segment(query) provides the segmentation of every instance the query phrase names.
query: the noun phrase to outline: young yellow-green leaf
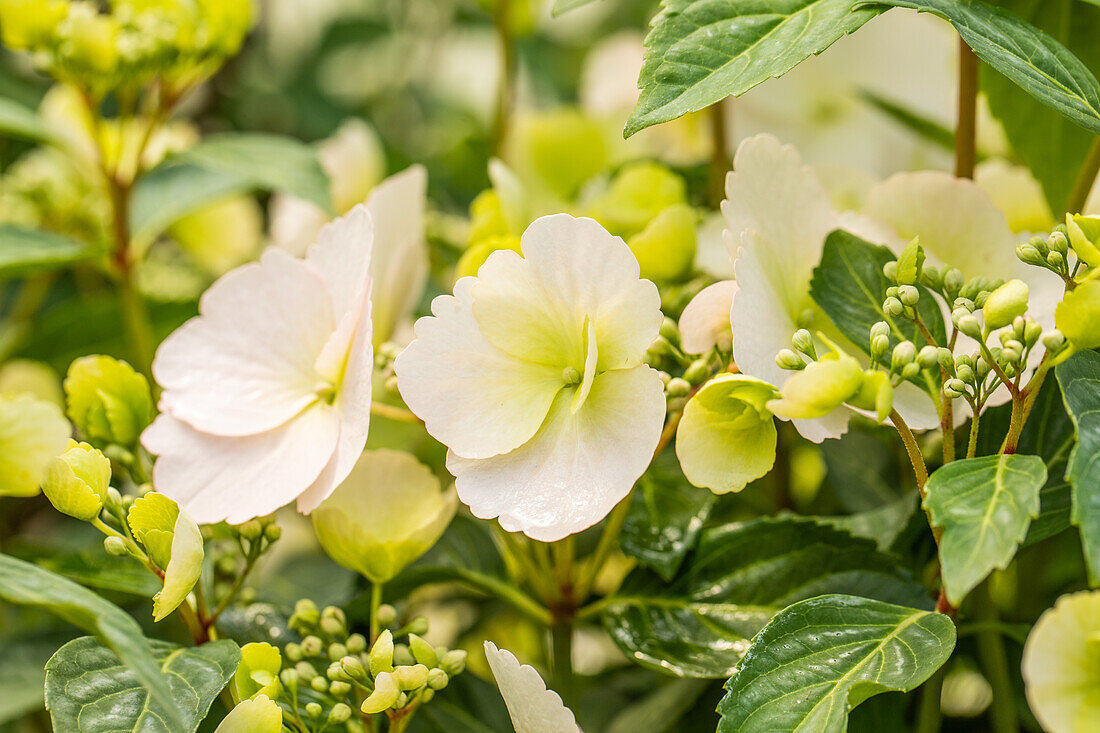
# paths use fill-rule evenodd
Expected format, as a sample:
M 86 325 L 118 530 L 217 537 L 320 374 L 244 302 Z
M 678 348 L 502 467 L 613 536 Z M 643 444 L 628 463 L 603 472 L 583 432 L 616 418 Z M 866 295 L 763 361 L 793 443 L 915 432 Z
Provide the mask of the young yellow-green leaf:
M 1100 586 L 1100 481 L 1100 352 L 1086 351 L 1075 355 L 1057 367 L 1056 372 L 1067 410 L 1076 427 L 1077 443 L 1072 450 L 1065 476 L 1072 486 L 1072 502 L 1071 519 L 1079 528 L 1091 587 Z
M 101 251 L 84 243 L 57 233 L 31 229 L 11 224 L 0 224 L 0 279 L 57 270 L 90 260 L 101 254 Z
M 24 394 L 0 395 L 0 496 L 36 496 L 46 478 L 51 461 L 66 449 L 72 429 L 56 405 Z
M 882 9 L 892 6 L 933 13 L 948 20 L 979 58 L 1006 76 L 1042 103 L 1056 110 L 1081 127 L 1100 133 L 1100 84 L 1095 76 L 1075 55 L 1054 39 L 1011 13 L 978 0 L 877 0 L 856 7 Z
M 881 11 L 877 8 L 852 9 L 853 0 L 663 0 L 661 12 L 656 16 L 646 40 L 647 50 L 639 80 L 641 95 L 623 134 L 628 137 L 643 129 L 704 108 L 731 95 L 738 96 L 770 78 L 782 76 L 811 55 L 819 54 L 844 35 L 855 31 Z
M 722 717 L 717 733 L 761 733 L 779 731 L 795 733 L 842 733 L 846 728 L 849 711 L 869 697 L 886 691 L 909 691 L 920 685 L 948 660 L 956 642 L 955 624 L 948 616 L 854 596 L 825 595 L 794 604 L 783 610 L 755 637 L 740 666 L 726 685 L 727 693 L 717 708 Z
M 677 432 L 676 451 L 685 475 L 692 485 L 709 488 L 716 493 L 727 493 L 741 490 L 750 482 L 765 475 L 774 466 L 777 435 L 773 416 L 764 405 L 779 395 L 776 389 L 766 382 L 744 375 L 726 374 L 711 380 L 686 404 Z
M 151 642 L 143 636 L 141 628 L 128 613 L 90 591 L 75 583 L 29 563 L 0 554 L 0 598 L 11 603 L 38 607 L 47 610 L 97 636 L 99 640 L 112 650 L 133 677 L 147 692 L 151 704 L 159 707 L 168 731 L 183 730 L 183 720 L 170 686 L 151 650 Z M 74 726 L 65 730 L 79 730 Z
M 761 519 L 703 530 L 697 545 L 670 583 L 646 569 L 633 571 L 604 609 L 603 624 L 625 655 L 645 666 L 682 677 L 719 678 L 730 676 L 749 646 L 749 641 L 776 613 L 789 604 L 825 593 L 861 593 L 887 602 L 932 607 L 928 593 L 892 556 L 879 552 L 873 542 L 807 519 L 789 518 Z
M 958 460 L 936 470 L 929 479 L 923 504 L 935 526 L 943 529 L 939 551 L 943 583 L 948 600 L 957 607 L 969 592 L 993 570 L 1006 568 L 1026 535 L 1032 519 L 1038 516 L 1040 507 L 1040 491 L 1046 482 L 1047 472 L 1043 459 L 1037 456 L 1008 454 Z
M 193 733 L 207 713 L 214 699 L 233 673 L 240 655 L 236 644 L 228 640 L 215 641 L 196 648 L 183 648 L 158 640 L 149 641 L 153 656 L 171 692 L 171 709 L 166 709 L 159 701 L 151 700 L 133 672 L 120 662 L 115 654 L 92 637 L 83 637 L 67 643 L 55 653 L 46 666 L 46 701 L 55 730 L 78 731 L 85 733 Z
M 153 411 L 152 397 L 147 380 L 127 363 L 108 356 L 92 355 L 76 359 L 70 366 L 64 384 L 70 418 L 76 426 L 91 442 L 100 444 L 113 443 L 125 446 L 135 445 L 143 429 L 151 422 Z
M 172 538 L 180 511 L 177 504 L 165 495 L 154 492 L 150 492 L 144 496 L 137 498 L 128 511 L 127 520 L 135 539 L 143 545 L 153 562 L 163 569 L 170 563 L 172 548 Z

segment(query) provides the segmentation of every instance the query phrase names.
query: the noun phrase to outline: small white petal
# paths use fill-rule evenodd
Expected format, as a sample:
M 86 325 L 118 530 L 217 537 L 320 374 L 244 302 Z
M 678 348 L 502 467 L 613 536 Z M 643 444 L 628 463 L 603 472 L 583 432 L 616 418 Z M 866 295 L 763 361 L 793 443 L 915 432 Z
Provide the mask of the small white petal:
M 507 708 L 516 733 L 579 733 L 574 714 L 566 707 L 557 693 L 548 689 L 538 672 L 530 665 L 521 665 L 514 655 L 506 650 L 499 650 L 491 641 L 486 641 L 484 646 L 487 659 Z
M 684 309 L 679 322 L 681 341 L 684 351 L 690 354 L 705 354 L 717 345 L 724 352 L 732 348 L 731 310 L 738 287 L 734 280 L 726 280 L 708 286 L 697 294 Z
M 741 249 L 735 264 L 738 289 L 734 296 L 731 312 L 734 357 L 740 371 L 779 387 L 789 378 L 790 373 L 776 365 L 775 358 L 781 349 L 790 347 L 791 336 L 799 329 L 793 316 L 784 306 L 782 300 L 756 254 L 756 249 L 746 247 Z
M 242 437 L 211 436 L 197 431 L 167 413 L 162 413 L 142 435 L 142 443 L 150 452 L 159 456 L 154 467 L 154 484 L 157 490 L 174 500 L 201 525 L 224 521 L 235 524 L 268 514 L 293 500 L 316 479 L 333 455 L 340 433 L 340 419 L 334 407 L 318 402 L 285 425 L 257 435 Z
M 484 458 L 510 451 L 530 439 L 542 423 L 556 394 L 564 386 L 561 367 L 548 367 L 521 361 L 495 348 L 482 334 L 473 313 L 472 278 L 462 278 L 455 285 L 454 296 L 439 296 L 432 303 L 433 316 L 419 319 L 415 325 L 416 339 L 396 358 L 394 366 L 401 394 L 412 411 L 423 420 L 429 433 L 459 455 L 471 458 Z
M 724 233 L 726 226 L 725 218 L 719 212 L 714 212 L 706 217 L 696 230 L 696 244 L 695 267 L 699 270 L 719 279 L 725 279 L 731 277 L 733 273 L 733 268 L 729 251 L 726 247 Z
M 521 531 L 536 540 L 552 542 L 598 523 L 629 491 L 648 466 L 661 436 L 665 411 L 664 389 L 657 373 L 646 365 L 631 369 L 606 372 L 597 376 L 583 407 L 575 415 L 571 411 L 572 390 L 562 390 L 535 437 L 510 453 L 481 460 L 464 459 L 451 450 L 446 465 L 455 477 L 459 496 L 477 517 L 488 519 L 497 517 L 506 531 Z
M 369 272 L 375 235 L 370 212 L 364 204 L 355 207 L 346 215 L 324 226 L 319 233 L 317 241 L 309 250 L 305 261 L 324 281 L 332 299 L 334 319 L 337 324 L 344 319 L 345 315 L 358 309 L 362 292 L 366 291 L 369 297 L 371 282 Z
M 314 390 L 317 380 L 314 364 L 334 326 L 331 302 L 322 279 L 282 250 L 269 248 L 259 263 L 248 264 L 223 276 L 201 297 L 200 314 L 168 337 L 159 347 L 153 367 L 154 377 L 165 390 L 160 407 L 195 428 L 211 434 L 233 436 L 256 434 L 279 426 L 300 412 L 315 399 Z

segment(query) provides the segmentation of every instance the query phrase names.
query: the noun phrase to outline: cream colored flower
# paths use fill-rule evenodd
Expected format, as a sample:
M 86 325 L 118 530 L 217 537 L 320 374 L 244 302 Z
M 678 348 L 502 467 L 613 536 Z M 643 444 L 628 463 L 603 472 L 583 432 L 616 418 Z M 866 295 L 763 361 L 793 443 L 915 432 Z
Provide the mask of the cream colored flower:
M 561 698 L 556 692 L 547 689 L 544 681 L 533 667 L 521 664 L 511 652 L 497 648 L 493 642 L 487 640 L 484 644 L 485 653 L 498 687 L 505 702 L 516 733 L 580 733 L 572 711 L 565 706 Z
M 366 207 L 358 207 L 345 217 L 325 227 L 303 261 L 270 247 L 259 262 L 242 266 L 219 279 L 200 299 L 199 314 L 161 343 L 152 370 L 164 390 L 160 400 L 161 414 L 142 436 L 144 446 L 159 457 L 154 469 L 154 485 L 202 524 L 225 520 L 235 524 L 267 514 L 297 498 L 298 510 L 307 513 L 318 506 L 351 471 L 365 444 L 369 424 L 373 360 L 369 268 L 373 236 L 371 218 Z
M 459 498 L 480 518 L 498 517 L 506 531 L 521 531 L 538 540 L 553 541 L 582 530 L 601 520 L 628 492 L 649 463 L 662 431 L 665 403 L 659 375 L 643 363 L 645 351 L 656 337 L 662 319 L 656 286 L 639 278 L 639 265 L 624 242 L 608 233 L 594 221 L 561 214 L 539 218 L 522 235 L 522 256 L 508 249 L 492 253 L 477 276 L 459 279 L 452 295 L 439 296 L 432 304 L 432 316 L 417 321 L 416 338 L 394 363 L 400 391 L 411 410 L 425 421 L 428 432 L 449 448 L 448 468 L 455 476 Z
M 1023 653 L 1022 671 L 1027 699 L 1033 713 L 1047 733 L 1087 733 L 1100 729 L 1100 591 L 1084 591 L 1060 597 L 1054 607 L 1044 612 L 1029 634 Z

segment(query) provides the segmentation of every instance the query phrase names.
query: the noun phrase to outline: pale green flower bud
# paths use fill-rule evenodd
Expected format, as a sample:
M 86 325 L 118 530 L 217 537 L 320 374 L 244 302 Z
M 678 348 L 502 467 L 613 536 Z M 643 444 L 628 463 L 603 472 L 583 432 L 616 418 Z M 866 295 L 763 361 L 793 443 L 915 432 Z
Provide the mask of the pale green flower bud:
M 968 364 L 961 364 L 957 366 L 956 374 L 958 379 L 965 383 L 974 383 L 975 379 L 975 373 L 973 367 Z
M 104 538 L 104 548 L 107 553 L 112 556 L 120 557 L 128 554 L 129 552 L 125 542 L 122 538 L 113 535 Z
M 917 351 L 915 344 L 910 341 L 902 341 L 897 344 L 892 351 L 891 360 L 891 368 L 895 369 L 899 369 L 912 362 L 916 359 Z
M 403 644 L 395 644 L 393 656 L 394 666 L 410 666 L 416 663 L 415 659 L 412 655 L 407 645 Z
M 922 370 L 929 370 L 939 367 L 940 356 L 939 349 L 931 345 L 926 345 L 920 349 L 917 356 L 917 360 Z
M 1065 269 L 1066 261 L 1065 256 L 1056 251 L 1051 251 L 1046 258 L 1046 262 L 1049 268 L 1057 272 L 1063 271 Z
M 1002 350 L 1000 357 L 1007 364 L 1005 365 L 1018 363 L 1021 357 L 1021 353 L 1012 348 L 1007 347 Z
M 914 379 L 920 374 L 920 366 L 916 362 L 912 362 L 903 366 L 900 373 L 903 379 L 910 380 Z
M 325 676 L 316 676 L 310 682 L 310 687 L 315 691 L 321 693 L 327 693 L 329 690 L 329 682 Z
M 451 650 L 444 654 L 440 662 L 440 668 L 451 677 L 461 673 L 466 668 L 467 652 L 464 650 L 456 649 Z
M 64 384 L 70 418 L 83 435 L 93 442 L 114 443 L 125 446 L 135 446 L 142 431 L 151 423 L 153 408 L 148 382 L 128 364 L 106 356 L 87 356 L 75 360 L 70 367 Z
M 1012 280 L 1003 284 L 990 294 L 982 307 L 986 325 L 990 329 L 997 329 L 1012 323 L 1017 316 L 1022 315 L 1026 312 L 1028 305 L 1029 290 L 1027 284 L 1020 280 Z
M 691 391 L 691 384 L 686 380 L 678 377 L 670 380 L 666 388 L 666 392 L 669 397 L 686 397 Z
M 301 679 L 308 682 L 318 675 L 316 668 L 311 663 L 303 661 L 296 664 L 294 668 Z
M 292 691 L 297 689 L 299 681 L 299 675 L 296 669 L 293 668 L 283 669 L 279 676 L 282 683 L 287 689 Z
M 397 616 L 396 608 L 389 604 L 381 604 L 377 611 L 377 620 L 381 627 L 388 627 L 395 623 Z
M 880 336 L 889 336 L 891 329 L 889 324 L 885 321 L 878 321 L 870 328 L 870 338 L 873 339 Z
M 816 359 L 816 352 L 814 346 L 813 339 L 810 333 L 807 329 L 800 329 L 792 336 L 792 344 L 794 349 L 805 354 L 811 358 Z
M 84 521 L 90 521 L 100 514 L 107 496 L 111 474 L 110 462 L 104 455 L 88 444 L 71 441 L 69 448 L 50 463 L 46 481 L 42 487 L 43 492 L 58 511 Z
M 316 628 L 320 620 L 320 611 L 311 599 L 301 599 L 296 602 L 294 611 L 289 621 L 290 628 L 304 634 L 308 631 Z
M 895 297 L 888 297 L 883 303 L 883 310 L 886 315 L 892 318 L 900 317 L 904 312 L 904 305 L 901 300 Z
M 449 676 L 442 669 L 434 668 L 429 671 L 427 678 L 427 684 L 430 689 L 435 690 L 441 690 L 447 687 L 449 680 Z
M 1040 324 L 1034 321 L 1030 320 L 1025 324 L 1024 337 L 1024 342 L 1027 347 L 1030 348 L 1034 346 L 1042 336 L 1042 328 Z
M 1018 353 L 1022 353 L 1024 350 L 1024 346 L 1022 342 L 1013 338 L 1009 338 L 1003 344 L 1003 348 L 1007 350 L 1010 349 Z
M 375 676 L 373 692 L 363 701 L 361 708 L 362 712 L 369 715 L 378 714 L 388 709 L 396 703 L 400 695 L 400 689 L 395 675 L 391 672 L 381 672 Z
M 413 633 L 410 633 L 408 646 L 416 662 L 424 665 L 430 668 L 437 667 L 439 663 L 438 655 L 433 647 L 421 637 Z
M 943 274 L 941 270 L 933 266 L 925 265 L 922 270 L 921 277 L 921 283 L 934 290 L 938 291 L 943 289 Z
M 332 709 L 329 716 L 328 721 L 335 724 L 341 724 L 346 722 L 351 718 L 352 712 L 351 708 L 346 703 L 337 703 Z
M 362 634 L 356 633 L 350 635 L 347 640 L 346 644 L 349 654 L 358 654 L 367 650 L 367 642 L 365 637 Z
M 329 683 L 328 692 L 333 696 L 339 698 L 347 695 L 352 691 L 352 686 L 349 682 L 342 680 L 334 680 Z
M 321 655 L 323 648 L 323 642 L 318 636 L 310 635 L 303 639 L 301 645 L 301 651 L 304 657 L 309 658 L 315 658 Z
M 282 531 L 279 525 L 273 524 L 269 524 L 264 529 L 264 537 L 267 542 L 274 543 L 280 539 Z
M 1016 255 L 1023 263 L 1035 266 L 1045 266 L 1046 262 L 1044 256 L 1031 243 L 1024 243 L 1017 246 L 1016 251 Z
M 409 624 L 406 629 L 407 633 L 423 635 L 429 632 L 430 623 L 427 617 L 423 616 L 416 616 Z
M 397 667 L 394 672 L 401 690 L 414 690 L 426 685 L 428 676 L 429 670 L 424 664 L 416 664 L 411 666 L 403 666 Z
M 1069 245 L 1069 240 L 1064 232 L 1056 230 L 1049 235 L 1047 242 L 1048 246 L 1052 252 L 1057 252 L 1064 257 L 1068 253 Z
M 776 356 L 776 365 L 783 369 L 793 371 L 797 371 L 806 367 L 806 363 L 804 359 L 792 350 L 784 348 L 779 351 Z
M 381 632 L 370 652 L 369 657 L 369 668 L 372 676 L 377 676 L 383 672 L 393 672 L 393 661 L 394 645 L 392 633 L 388 629 Z
M 975 316 L 971 315 L 967 315 L 958 319 L 955 324 L 957 329 L 962 333 L 973 338 L 977 339 L 981 338 L 982 329 L 981 324 Z
M 1100 281 L 1093 280 L 1079 284 L 1074 290 L 1068 291 L 1055 309 L 1055 321 L 1057 328 L 1076 349 L 1083 350 L 1100 347 Z
M 702 384 L 710 376 L 711 372 L 708 359 L 698 359 L 687 367 L 684 373 L 684 378 L 692 385 Z
M 966 385 L 961 379 L 949 379 L 944 386 L 944 393 L 951 399 L 956 399 L 962 396 L 966 391 Z
M 964 276 L 960 270 L 956 268 L 950 268 L 944 274 L 944 290 L 948 295 L 950 300 L 952 294 L 958 294 L 964 286 L 965 282 Z
M 350 679 L 361 680 L 366 677 L 366 671 L 360 659 L 355 656 L 348 655 L 342 658 L 339 663 L 345 675 Z
M 873 337 L 870 345 L 871 357 L 877 362 L 886 352 L 890 346 L 890 341 L 888 337 L 883 335 Z
M 264 529 L 261 523 L 257 519 L 252 519 L 236 527 L 236 531 L 245 539 L 251 541 L 257 540 L 263 533 Z
M 305 710 L 308 717 L 315 720 L 319 718 L 323 713 L 323 708 L 319 703 L 311 702 L 305 706 Z
M 345 657 L 348 653 L 347 647 L 341 643 L 337 642 L 332 644 L 328 648 L 328 655 L 329 659 L 335 662 Z
M 1065 338 L 1063 334 L 1055 328 L 1042 335 L 1042 341 L 1044 348 L 1052 354 L 1061 351 L 1065 344 Z
M 918 289 L 912 285 L 903 285 L 899 287 L 899 298 L 903 304 L 911 307 L 915 306 L 919 301 L 920 294 Z
M 327 618 L 322 617 L 320 624 L 320 630 L 324 633 L 331 637 L 340 635 L 346 633 L 346 627 L 336 619 L 331 617 Z
M 895 261 L 889 261 L 883 265 L 883 274 L 891 282 L 897 282 L 898 272 L 898 263 Z
M 949 374 L 954 374 L 955 370 L 955 361 L 954 356 L 951 350 L 945 347 L 940 347 L 938 350 L 938 361 L 942 369 L 946 371 Z
M 975 361 L 974 369 L 978 380 L 984 380 L 991 370 L 991 367 L 984 357 L 979 357 Z

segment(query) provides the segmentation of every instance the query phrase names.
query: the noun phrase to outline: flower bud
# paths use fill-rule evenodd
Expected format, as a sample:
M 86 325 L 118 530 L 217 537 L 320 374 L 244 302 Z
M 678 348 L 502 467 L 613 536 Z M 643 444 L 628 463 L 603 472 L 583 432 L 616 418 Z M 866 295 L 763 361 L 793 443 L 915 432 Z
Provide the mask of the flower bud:
M 308 717 L 315 720 L 319 718 L 323 713 L 323 708 L 319 703 L 315 702 L 306 703 L 305 710 Z
M 397 680 L 392 672 L 381 672 L 375 676 L 375 687 L 372 693 L 363 701 L 361 709 L 364 714 L 372 715 L 380 713 L 388 709 L 396 703 L 400 695 L 400 691 Z
M 1048 237 L 1047 242 L 1049 249 L 1053 252 L 1057 252 L 1064 257 L 1068 252 L 1069 246 L 1069 242 L 1066 234 L 1061 231 L 1055 230 Z
M 392 672 L 393 668 L 393 658 L 394 646 L 392 633 L 388 629 L 382 631 L 371 650 L 368 658 L 369 668 L 372 676 L 377 676 L 383 672 Z
M 816 358 L 816 352 L 814 346 L 813 339 L 810 333 L 807 329 L 800 329 L 792 336 L 792 344 L 794 349 L 805 354 L 811 358 Z
M 397 667 L 394 672 L 401 690 L 414 690 L 426 685 L 429 671 L 425 665 L 421 664 L 416 664 L 411 666 L 403 666 Z
M 339 662 L 344 673 L 349 679 L 363 680 L 366 676 L 366 671 L 361 661 L 357 656 L 347 655 L 340 660 Z
M 279 676 L 282 683 L 286 688 L 292 691 L 296 689 L 300 679 L 297 670 L 293 668 L 289 668 L 281 671 Z
M 883 265 L 883 274 L 891 282 L 897 282 L 898 270 L 898 263 L 895 261 L 889 261 Z
M 112 556 L 120 557 L 128 554 L 129 552 L 125 542 L 122 538 L 113 535 L 104 538 L 104 548 L 107 553 Z
M 434 668 L 428 672 L 427 683 L 428 687 L 434 690 L 442 690 L 449 684 L 449 676 L 442 669 Z
M 958 319 L 955 325 L 960 332 L 975 339 L 980 339 L 982 330 L 980 321 L 974 315 L 969 315 Z
M 86 356 L 75 360 L 70 367 L 64 385 L 70 418 L 83 435 L 94 443 L 114 443 L 124 446 L 135 446 L 141 433 L 151 422 L 153 407 L 148 382 L 128 364 L 106 356 Z
M 967 364 L 959 364 L 956 370 L 956 374 L 959 380 L 965 383 L 975 383 L 975 375 L 974 368 Z
M 1040 253 L 1031 243 L 1024 243 L 1017 246 L 1016 251 L 1017 258 L 1026 264 L 1037 266 L 1045 266 L 1045 256 Z
M 880 336 L 886 336 L 888 337 L 891 331 L 890 325 L 885 321 L 878 321 L 870 328 L 870 338 L 873 339 Z
M 350 654 L 358 654 L 367 650 L 367 642 L 365 638 L 362 634 L 356 633 L 349 636 L 346 643 L 347 649 Z
M 903 379 L 910 380 L 914 379 L 920 374 L 920 365 L 915 362 L 911 362 L 903 366 L 900 373 Z
M 919 301 L 919 291 L 914 285 L 903 285 L 899 287 L 899 298 L 903 304 L 912 307 L 916 306 Z
M 955 361 L 954 356 L 951 350 L 945 347 L 940 347 L 938 350 L 938 359 L 940 367 L 949 374 L 954 374 L 955 370 Z
M 350 693 L 352 689 L 352 685 L 348 681 L 340 680 L 332 680 L 328 686 L 328 691 L 330 695 L 338 698 L 343 697 Z
M 279 525 L 275 524 L 269 524 L 264 529 L 264 537 L 267 542 L 274 543 L 280 539 L 282 531 Z
M 403 644 L 395 644 L 393 656 L 394 666 L 410 666 L 416 663 L 415 659 L 412 655 L 407 645 Z
M 784 348 L 779 351 L 776 356 L 776 363 L 781 369 L 793 371 L 797 371 L 806 367 L 806 363 L 803 358 L 792 350 Z
M 351 718 L 352 712 L 351 708 L 346 703 L 337 703 L 332 709 L 328 718 L 328 723 L 339 724 L 347 722 Z
M 440 668 L 451 677 L 459 674 L 464 670 L 466 665 L 467 653 L 465 650 L 456 649 L 451 650 L 444 654 L 440 662 Z
M 1055 328 L 1042 335 L 1042 342 L 1045 349 L 1052 354 L 1059 352 L 1065 344 L 1065 338 L 1063 334 Z
M 949 379 L 944 386 L 944 394 L 951 399 L 957 399 L 965 393 L 966 389 L 966 385 L 962 380 L 956 379 Z
M 935 266 L 925 265 L 922 269 L 920 282 L 926 286 L 936 291 L 943 290 L 943 272 Z
M 377 621 L 381 627 L 388 627 L 395 623 L 397 616 L 396 608 L 389 604 L 381 604 L 377 610 Z
M 430 668 L 437 667 L 439 663 L 438 655 L 433 647 L 421 637 L 414 633 L 409 633 L 409 649 L 417 663 L 422 664 Z
M 1034 321 L 1030 320 L 1025 324 L 1024 337 L 1024 344 L 1029 348 L 1033 347 L 1042 336 L 1042 328 L 1040 324 Z
M 991 293 L 982 307 L 986 325 L 991 330 L 1000 328 L 1009 324 L 1018 316 L 1026 312 L 1028 305 L 1029 290 L 1027 284 L 1020 280 L 1012 280 L 1003 284 Z
M 320 656 L 323 650 L 323 642 L 318 636 L 310 635 L 303 639 L 300 646 L 302 655 L 307 658 L 315 658 Z
M 344 644 L 337 642 L 336 643 L 330 644 L 327 651 L 329 659 L 335 662 L 341 659 L 348 654 L 348 649 Z
M 917 355 L 917 351 L 914 343 L 910 341 L 902 341 L 897 344 L 892 351 L 891 360 L 891 369 L 899 369 L 914 361 Z
M 1056 251 L 1051 251 L 1046 258 L 1046 262 L 1049 268 L 1056 272 L 1060 272 L 1065 269 L 1066 261 L 1065 256 Z
M 296 664 L 294 668 L 301 679 L 308 682 L 318 675 L 316 668 L 309 662 L 302 661 Z
M 921 369 L 928 370 L 934 369 L 939 366 L 940 356 L 939 349 L 931 345 L 926 345 L 919 350 L 917 357 L 917 361 Z
M 692 385 L 698 385 L 704 383 L 711 373 L 708 359 L 704 358 L 692 362 L 685 371 L 683 377 L 686 380 Z
M 329 690 L 329 682 L 325 676 L 318 676 L 310 680 L 310 688 L 319 693 L 327 693 Z
M 264 529 L 261 523 L 256 518 L 243 523 L 235 528 L 242 538 L 252 542 L 258 539 L 263 533 Z
M 901 300 L 895 297 L 887 297 L 883 304 L 883 310 L 886 315 L 892 318 L 900 317 L 904 312 L 904 305 Z
M 977 380 L 984 380 L 991 370 L 991 367 L 989 363 L 984 357 L 980 356 L 975 360 L 974 369 L 976 374 Z
M 70 441 L 69 448 L 50 463 L 46 480 L 42 487 L 43 492 L 58 511 L 84 521 L 90 521 L 99 515 L 104 505 L 111 476 L 110 461 L 100 452 L 88 444 Z
M 953 296 L 958 294 L 964 286 L 965 282 L 964 276 L 960 270 L 956 268 L 950 268 L 944 274 L 944 290 L 948 295 L 948 299 L 951 300 Z
M 890 346 L 890 341 L 888 337 L 884 335 L 876 336 L 871 339 L 870 350 L 872 359 L 877 362 L 886 352 Z
M 686 397 L 691 391 L 691 384 L 686 380 L 678 377 L 671 379 L 666 388 L 666 392 L 669 397 Z

